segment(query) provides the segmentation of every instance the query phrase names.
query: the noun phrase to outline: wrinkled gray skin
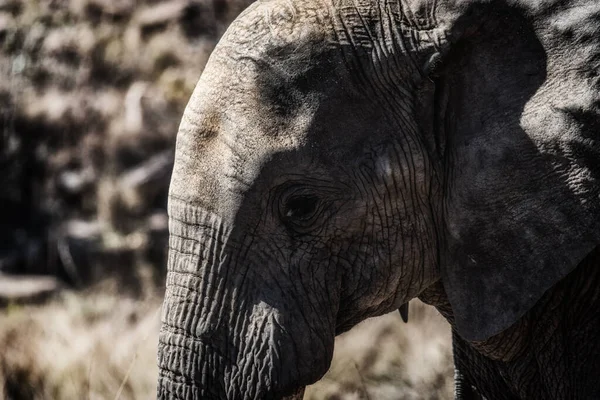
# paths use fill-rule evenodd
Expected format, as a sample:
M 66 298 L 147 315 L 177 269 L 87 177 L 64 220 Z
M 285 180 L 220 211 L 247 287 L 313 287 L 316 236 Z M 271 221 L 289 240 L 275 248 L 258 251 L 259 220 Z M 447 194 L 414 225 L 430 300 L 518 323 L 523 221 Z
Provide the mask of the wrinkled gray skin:
M 440 309 L 453 326 L 458 398 L 596 398 L 600 396 L 600 284 L 596 246 L 600 243 L 600 5 L 594 0 L 459 1 L 273 0 L 256 2 L 235 21 L 216 48 L 189 103 L 179 130 L 169 204 L 171 234 L 167 286 L 160 339 L 158 398 L 163 399 L 274 399 L 292 395 L 324 375 L 330 363 L 335 336 L 366 318 L 388 312 L 417 296 Z

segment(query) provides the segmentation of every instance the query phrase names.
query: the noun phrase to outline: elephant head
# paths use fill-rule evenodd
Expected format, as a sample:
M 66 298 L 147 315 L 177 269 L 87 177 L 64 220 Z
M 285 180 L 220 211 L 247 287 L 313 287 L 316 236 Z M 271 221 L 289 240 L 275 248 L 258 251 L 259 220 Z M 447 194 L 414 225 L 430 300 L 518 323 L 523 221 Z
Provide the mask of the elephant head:
M 538 3 L 520 6 L 509 1 L 456 2 L 341 0 L 273 0 L 256 2 L 233 23 L 210 58 L 184 114 L 177 139 L 176 158 L 169 196 L 170 240 L 167 284 L 160 337 L 158 398 L 193 399 L 270 399 L 289 395 L 325 374 L 331 359 L 335 336 L 366 318 L 391 311 L 441 281 L 452 307 L 452 323 L 465 340 L 485 340 L 515 323 L 537 300 L 600 242 L 598 81 L 598 55 L 589 35 L 573 33 L 577 20 L 557 22 L 552 7 Z

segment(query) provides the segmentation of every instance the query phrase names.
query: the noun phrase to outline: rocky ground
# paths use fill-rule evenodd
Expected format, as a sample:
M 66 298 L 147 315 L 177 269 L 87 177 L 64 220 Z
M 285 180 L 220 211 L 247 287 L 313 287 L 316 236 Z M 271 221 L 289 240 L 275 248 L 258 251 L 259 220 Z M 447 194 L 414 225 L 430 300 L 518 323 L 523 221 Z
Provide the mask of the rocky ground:
M 165 207 L 175 136 L 183 108 L 217 40 L 234 17 L 249 4 L 249 0 L 0 0 L 0 187 L 0 344 L 0 399 L 144 399 L 151 398 L 156 380 L 155 351 L 166 254 L 167 222 Z M 397 314 L 371 321 L 339 339 L 334 364 L 329 374 L 305 395 L 311 399 L 394 399 L 447 398 L 452 391 L 448 325 L 435 314 L 416 303 L 410 324 L 400 324 Z

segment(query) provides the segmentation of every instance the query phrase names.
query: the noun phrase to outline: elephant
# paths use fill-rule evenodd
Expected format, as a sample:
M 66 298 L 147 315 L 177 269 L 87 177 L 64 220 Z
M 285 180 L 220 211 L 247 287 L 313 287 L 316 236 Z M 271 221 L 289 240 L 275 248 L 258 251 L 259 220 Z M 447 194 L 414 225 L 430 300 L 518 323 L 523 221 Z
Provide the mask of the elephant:
M 600 5 L 595 0 L 258 0 L 233 22 L 212 54 L 186 107 L 178 133 L 168 203 L 170 237 L 166 289 L 159 337 L 157 398 L 162 399 L 263 399 L 302 398 L 303 388 L 319 379 L 330 367 L 335 337 L 365 319 L 400 309 L 415 297 L 437 308 L 452 326 L 456 399 L 600 399 Z

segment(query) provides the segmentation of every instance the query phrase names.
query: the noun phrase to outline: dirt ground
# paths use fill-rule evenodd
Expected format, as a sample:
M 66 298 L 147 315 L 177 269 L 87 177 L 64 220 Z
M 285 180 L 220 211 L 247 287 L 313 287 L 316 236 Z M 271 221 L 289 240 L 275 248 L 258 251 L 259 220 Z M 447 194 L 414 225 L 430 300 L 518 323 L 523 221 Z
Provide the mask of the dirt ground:
M 164 285 L 167 230 L 165 206 L 176 132 L 185 104 L 216 42 L 232 19 L 251 2 L 245 0 L 0 0 L 0 186 L 0 281 L 4 274 L 39 275 L 55 279 L 60 288 L 50 295 L 3 299 L 0 292 L 0 399 L 148 399 L 154 397 L 156 378 L 156 349 L 160 303 Z M 306 391 L 306 399 L 451 399 L 452 375 L 449 326 L 433 309 L 412 301 L 409 324 L 402 323 L 397 313 L 367 321 L 337 339 L 334 361 L 326 377 Z

